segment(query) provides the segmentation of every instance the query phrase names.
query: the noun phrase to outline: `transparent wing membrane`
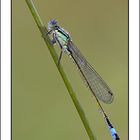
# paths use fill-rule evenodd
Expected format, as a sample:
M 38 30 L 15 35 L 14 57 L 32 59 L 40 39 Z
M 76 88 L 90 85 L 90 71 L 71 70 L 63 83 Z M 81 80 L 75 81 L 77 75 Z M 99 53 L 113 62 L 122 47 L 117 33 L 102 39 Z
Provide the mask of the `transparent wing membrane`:
M 86 60 L 79 50 L 72 42 L 71 40 L 68 44 L 68 51 L 70 51 L 71 55 L 83 76 L 85 80 L 86 81 L 89 88 L 94 95 L 95 96 L 102 101 L 106 103 L 111 103 L 113 100 L 113 94 L 109 87 L 100 76 L 95 70 Z

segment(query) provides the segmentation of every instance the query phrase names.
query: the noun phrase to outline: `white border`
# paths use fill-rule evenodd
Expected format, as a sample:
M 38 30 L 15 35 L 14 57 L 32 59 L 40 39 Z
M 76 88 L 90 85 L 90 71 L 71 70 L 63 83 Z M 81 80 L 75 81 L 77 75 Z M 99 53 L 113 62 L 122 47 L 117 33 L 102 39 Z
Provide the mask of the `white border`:
M 129 119 L 129 139 L 132 140 L 138 140 L 139 138 L 139 0 L 130 0 L 129 3 L 129 39 L 129 69 L 130 73 L 129 78 Z
M 10 110 L 11 106 L 10 96 L 11 92 L 10 85 L 11 82 L 10 81 L 11 70 L 10 65 L 11 56 L 10 51 L 11 46 L 10 37 L 11 36 L 10 31 L 11 22 L 10 19 L 10 13 L 11 9 L 10 4 L 10 0 L 2 0 L 1 3 L 1 140 L 10 140 L 11 138 L 10 132 L 11 130 L 10 126 L 11 118 Z
M 130 82 L 129 89 L 130 93 L 129 94 L 129 100 L 130 98 L 129 105 L 129 110 L 130 108 L 129 115 L 130 119 L 129 124 L 130 128 L 129 126 L 130 131 L 129 135 L 130 140 L 138 140 L 139 138 L 139 87 L 139 60 L 138 62 L 139 54 L 139 33 L 138 35 L 139 29 L 139 23 L 138 25 L 139 17 L 139 9 L 138 11 L 139 5 L 139 0 L 129 0 L 129 15 L 130 19 L 129 22 L 130 26 L 129 30 L 130 32 L 129 37 L 130 35 L 129 42 L 130 47 L 129 52 L 129 63 L 130 61 L 129 69 L 130 73 L 129 78 L 129 84 Z M 10 4 L 10 0 L 2 0 L 1 3 L 1 21 L 2 19 L 1 26 L 1 42 L 1 67 L 2 65 L 1 74 L 1 114 L 2 112 L 1 119 L 1 140 L 10 140 L 11 138 L 10 130 L 11 128 L 10 123 L 11 123 L 10 119 L 11 119 L 10 109 L 11 105 L 10 98 L 11 91 L 10 86 L 10 71 L 11 73 L 10 62 L 11 57 L 10 50 L 10 34 L 11 36 L 10 29 L 10 23 L 11 25 L 10 17 L 10 13 L 11 9 Z

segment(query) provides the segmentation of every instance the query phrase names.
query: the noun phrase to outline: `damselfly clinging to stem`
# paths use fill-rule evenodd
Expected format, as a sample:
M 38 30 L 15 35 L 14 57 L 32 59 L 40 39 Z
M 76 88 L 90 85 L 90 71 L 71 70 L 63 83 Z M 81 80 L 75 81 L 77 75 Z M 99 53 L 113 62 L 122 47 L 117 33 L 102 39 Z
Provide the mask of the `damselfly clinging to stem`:
M 101 105 L 99 101 L 100 100 L 104 102 L 105 103 L 112 103 L 113 99 L 113 94 L 109 87 L 104 81 L 101 77 L 95 70 L 87 61 L 76 46 L 74 45 L 70 36 L 69 33 L 58 25 L 56 20 L 50 20 L 48 24 L 48 35 L 50 34 L 52 39 L 52 43 L 55 44 L 55 43 L 61 48 L 61 52 L 59 57 L 58 64 L 59 65 L 60 63 L 63 52 L 64 52 L 71 56 L 78 68 L 80 72 L 88 86 L 90 90 L 94 96 L 100 109 L 101 110 L 104 117 L 108 126 L 113 139 L 115 140 L 119 140 L 120 139 L 114 128 L 111 123 L 109 119 Z

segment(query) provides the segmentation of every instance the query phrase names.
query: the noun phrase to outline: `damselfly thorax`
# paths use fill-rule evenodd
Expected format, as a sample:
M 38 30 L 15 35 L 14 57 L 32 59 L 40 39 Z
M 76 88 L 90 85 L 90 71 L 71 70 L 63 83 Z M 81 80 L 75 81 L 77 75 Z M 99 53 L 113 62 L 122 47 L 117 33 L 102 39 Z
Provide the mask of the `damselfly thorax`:
M 58 45 L 62 50 L 64 52 L 68 54 L 69 56 L 70 52 L 68 50 L 68 43 L 71 39 L 68 33 L 65 32 L 67 31 L 62 30 L 64 29 L 58 28 L 52 31 L 53 35 L 53 37 Z

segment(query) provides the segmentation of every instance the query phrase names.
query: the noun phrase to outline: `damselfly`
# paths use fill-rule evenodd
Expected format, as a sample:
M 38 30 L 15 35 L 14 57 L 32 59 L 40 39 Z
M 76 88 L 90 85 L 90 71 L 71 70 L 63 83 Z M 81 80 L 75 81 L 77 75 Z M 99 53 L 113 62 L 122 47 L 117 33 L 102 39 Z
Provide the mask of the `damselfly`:
M 105 103 L 112 103 L 113 99 L 113 94 L 109 87 L 101 77 L 95 70 L 87 61 L 76 46 L 73 43 L 69 33 L 65 30 L 59 26 L 56 20 L 50 20 L 48 24 L 48 34 L 50 34 L 52 38 L 52 43 L 55 44 L 56 42 L 61 49 L 61 52 L 59 57 L 58 64 L 59 66 L 63 52 L 64 52 L 71 56 L 78 68 L 80 72 L 88 86 L 90 90 L 94 96 L 98 104 L 98 105 L 102 112 L 108 126 L 113 139 L 115 140 L 119 140 L 120 139 L 114 128 L 111 123 L 109 119 L 101 105 L 99 101 L 100 100 L 104 102 Z

